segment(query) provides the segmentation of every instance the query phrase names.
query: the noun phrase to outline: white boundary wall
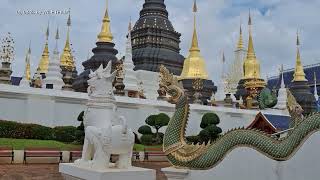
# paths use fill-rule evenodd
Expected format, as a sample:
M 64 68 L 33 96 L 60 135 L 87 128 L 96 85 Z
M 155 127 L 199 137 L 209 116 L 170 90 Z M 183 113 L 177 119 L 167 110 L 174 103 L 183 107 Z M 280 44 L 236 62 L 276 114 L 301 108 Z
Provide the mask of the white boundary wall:
M 71 125 L 76 126 L 79 124 L 77 120 L 79 113 L 85 109 L 85 105 L 88 97 L 86 93 L 82 93 L 47 89 L 28 88 L 9 85 L 0 84 L 0 120 L 7 120 L 25 123 L 34 123 L 52 127 L 59 126 L 67 126 Z M 197 134 L 200 130 L 201 117 L 208 112 L 215 112 L 221 119 L 220 127 L 225 131 L 225 130 L 237 127 L 248 126 L 253 120 L 258 111 L 254 110 L 244 110 L 222 107 L 216 107 L 197 105 L 191 105 L 191 110 L 187 132 L 188 135 Z M 116 97 L 117 104 L 119 113 L 127 118 L 130 127 L 135 131 L 142 125 L 147 117 L 152 114 L 156 114 L 162 112 L 171 116 L 174 111 L 174 105 L 168 103 L 164 101 L 160 101 L 147 99 L 139 99 L 124 97 Z M 278 114 L 284 114 L 284 112 L 277 110 L 268 110 L 267 113 Z

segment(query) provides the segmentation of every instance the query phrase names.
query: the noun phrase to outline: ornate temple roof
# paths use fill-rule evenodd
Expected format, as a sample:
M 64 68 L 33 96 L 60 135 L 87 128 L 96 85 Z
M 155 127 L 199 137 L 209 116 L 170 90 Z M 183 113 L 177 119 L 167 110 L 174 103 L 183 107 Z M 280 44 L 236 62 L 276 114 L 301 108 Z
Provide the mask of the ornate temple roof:
M 135 70 L 144 70 L 158 72 L 161 64 L 165 65 L 170 71 L 176 75 L 180 75 L 182 70 L 184 58 L 183 56 L 179 54 L 180 50 L 179 46 L 181 34 L 175 31 L 173 26 L 168 17 L 168 12 L 164 3 L 164 0 L 145 0 L 145 3 L 143 4 L 143 8 L 140 12 L 140 19 L 135 23 L 132 32 L 133 59 L 135 66 Z

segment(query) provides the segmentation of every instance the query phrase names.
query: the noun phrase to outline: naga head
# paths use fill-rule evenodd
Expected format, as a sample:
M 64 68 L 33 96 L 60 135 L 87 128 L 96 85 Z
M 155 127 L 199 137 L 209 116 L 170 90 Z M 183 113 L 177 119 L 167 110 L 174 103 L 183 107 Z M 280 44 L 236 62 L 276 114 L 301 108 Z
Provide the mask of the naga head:
M 287 89 L 287 107 L 291 115 L 294 115 L 296 117 L 301 117 L 304 110 L 303 109 L 298 103 L 295 98 L 292 94 L 290 90 Z
M 171 73 L 169 71 L 164 65 L 161 65 L 160 68 L 160 77 L 159 86 L 160 88 L 165 90 L 166 93 L 170 96 L 167 100 L 169 103 L 176 104 L 178 100 L 184 93 L 183 89 L 178 81 L 177 77 L 173 77 L 175 76 Z

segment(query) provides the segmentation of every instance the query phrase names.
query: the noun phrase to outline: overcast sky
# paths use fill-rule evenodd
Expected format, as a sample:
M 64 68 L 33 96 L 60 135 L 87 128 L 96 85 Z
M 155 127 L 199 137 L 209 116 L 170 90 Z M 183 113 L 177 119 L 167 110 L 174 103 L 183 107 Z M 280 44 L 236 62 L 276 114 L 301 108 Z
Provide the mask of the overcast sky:
M 247 42 L 247 29 L 248 9 L 251 9 L 253 20 L 254 44 L 257 57 L 261 61 L 262 76 L 275 75 L 280 64 L 284 64 L 285 68 L 293 68 L 295 63 L 295 42 L 297 27 L 300 31 L 302 60 L 304 65 L 320 62 L 320 27 L 319 18 L 320 0 L 198 0 L 198 28 L 199 44 L 210 74 L 210 78 L 217 82 L 220 72 L 219 65 L 223 49 L 228 63 L 233 62 L 235 46 L 238 38 L 240 19 L 243 25 L 245 45 Z M 50 41 L 49 46 L 51 55 L 54 47 L 54 36 L 57 26 L 59 26 L 61 38 L 59 42 L 60 53 L 65 43 L 67 14 L 37 15 L 20 15 L 16 11 L 30 10 L 39 11 L 54 10 L 67 11 L 70 7 L 72 19 L 71 39 L 75 54 L 78 71 L 82 72 L 81 62 L 87 59 L 88 54 L 95 46 L 96 38 L 101 26 L 101 22 L 105 9 L 105 0 L 0 0 L 0 38 L 4 37 L 6 32 L 11 32 L 16 42 L 16 56 L 13 65 L 14 76 L 22 76 L 24 69 L 24 59 L 29 42 L 31 39 L 32 57 L 32 73 L 36 69 L 42 52 L 45 40 L 45 32 L 48 21 L 50 25 Z M 109 0 L 109 13 L 111 17 L 111 26 L 115 44 L 120 53 L 124 55 L 125 36 L 130 15 L 134 23 L 138 18 L 144 0 Z M 166 0 L 169 17 L 177 31 L 181 33 L 181 54 L 186 56 L 190 45 L 192 29 L 192 0 Z

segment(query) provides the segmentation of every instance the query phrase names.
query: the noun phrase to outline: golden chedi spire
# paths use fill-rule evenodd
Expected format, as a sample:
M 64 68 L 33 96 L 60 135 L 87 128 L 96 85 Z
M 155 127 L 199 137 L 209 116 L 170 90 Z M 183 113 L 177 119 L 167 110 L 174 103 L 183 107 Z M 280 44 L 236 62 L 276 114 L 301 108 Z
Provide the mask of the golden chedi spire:
M 29 81 L 31 80 L 31 73 L 30 66 L 31 50 L 31 41 L 29 44 L 29 47 L 26 55 L 25 62 L 26 63 L 24 75 L 25 79 Z
M 297 31 L 297 39 L 296 43 L 297 47 L 296 62 L 296 66 L 295 68 L 293 80 L 292 82 L 301 81 L 307 81 L 307 79 L 306 79 L 303 67 L 301 60 L 299 47 L 300 45 L 299 35 Z
M 247 55 L 244 62 L 244 79 L 260 79 L 260 64 L 256 57 L 254 49 L 252 34 L 252 23 L 251 14 L 249 10 L 249 19 L 248 23 L 249 29 L 249 37 L 248 46 Z
M 108 0 L 106 0 L 106 9 L 104 17 L 102 23 L 101 31 L 98 36 L 98 42 L 107 42 L 111 43 L 113 39 L 113 36 L 111 32 L 110 23 L 110 19 L 108 13 Z
M 194 2 L 193 8 L 194 16 L 193 35 L 192 40 L 191 47 L 189 51 L 189 56 L 185 59 L 183 69 L 180 77 L 179 78 L 180 80 L 189 79 L 208 79 L 208 74 L 206 68 L 205 61 L 202 56 L 201 57 L 200 50 L 198 44 L 198 40 L 196 28 L 196 17 L 197 7 L 196 0 Z
M 240 23 L 239 39 L 237 45 L 237 50 L 241 50 L 244 49 L 243 36 L 242 31 L 242 27 Z
M 49 50 L 48 46 L 49 30 L 49 22 L 47 27 L 46 34 L 46 41 L 44 49 L 38 66 L 37 71 L 38 73 L 43 74 L 47 73 L 48 72 L 49 60 Z
M 67 22 L 67 35 L 66 39 L 65 46 L 61 55 L 60 60 L 60 66 L 71 71 L 75 68 L 75 65 L 71 49 L 70 42 L 70 32 L 71 20 L 70 11 L 69 9 L 69 14 Z

